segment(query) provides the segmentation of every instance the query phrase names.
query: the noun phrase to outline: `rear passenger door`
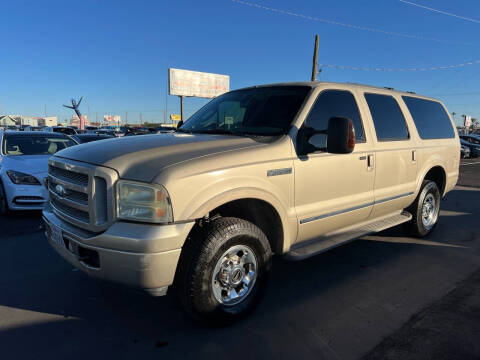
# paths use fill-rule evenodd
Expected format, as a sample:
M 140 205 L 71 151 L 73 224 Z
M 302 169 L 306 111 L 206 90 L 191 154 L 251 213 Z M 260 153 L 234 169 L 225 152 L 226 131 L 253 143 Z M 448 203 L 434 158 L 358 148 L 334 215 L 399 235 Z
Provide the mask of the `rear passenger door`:
M 372 92 L 365 92 L 364 96 L 371 118 L 374 132 L 375 164 L 376 169 L 374 191 L 375 204 L 370 218 L 375 218 L 383 216 L 406 207 L 413 201 L 416 184 L 417 164 L 416 141 L 412 136 L 399 103 L 395 97 L 388 94 Z

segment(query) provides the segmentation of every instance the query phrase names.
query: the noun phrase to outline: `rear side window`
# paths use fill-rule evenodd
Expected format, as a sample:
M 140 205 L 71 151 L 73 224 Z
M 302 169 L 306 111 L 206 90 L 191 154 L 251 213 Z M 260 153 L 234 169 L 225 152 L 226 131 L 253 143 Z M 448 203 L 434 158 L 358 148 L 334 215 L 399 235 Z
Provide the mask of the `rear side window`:
M 454 138 L 455 134 L 450 119 L 442 105 L 438 102 L 412 97 L 406 96 L 402 96 L 411 114 L 420 137 L 424 139 Z
M 377 139 L 378 141 L 382 141 L 405 140 L 409 139 L 409 132 L 402 112 L 396 100 L 392 96 L 370 93 L 366 93 L 365 96 L 367 102 L 371 113 L 375 128 Z
M 316 130 L 327 130 L 329 119 L 333 117 L 345 117 L 350 119 L 353 123 L 355 132 L 356 142 L 359 143 L 365 142 L 365 137 L 362 122 L 356 101 L 352 93 L 341 90 L 327 90 L 320 93 L 305 122 L 306 126 L 312 127 Z M 326 135 L 319 134 L 313 136 L 309 142 L 317 148 L 326 148 Z

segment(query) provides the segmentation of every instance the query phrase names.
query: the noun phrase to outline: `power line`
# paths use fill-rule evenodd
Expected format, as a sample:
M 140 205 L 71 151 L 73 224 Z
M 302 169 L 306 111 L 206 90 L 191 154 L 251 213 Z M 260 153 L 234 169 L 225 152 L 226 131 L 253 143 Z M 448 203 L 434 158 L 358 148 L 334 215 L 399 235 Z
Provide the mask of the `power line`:
M 238 4 L 281 14 L 300 18 L 323 23 L 340 26 L 352 29 L 371 32 L 384 34 L 384 35 L 401 37 L 406 38 L 420 40 L 433 41 L 437 42 L 455 44 L 470 45 L 478 45 L 476 44 L 459 42 L 451 41 L 443 39 L 433 38 L 409 34 L 388 31 L 380 29 L 350 24 L 311 16 L 297 13 L 291 11 L 275 8 L 269 7 L 259 4 L 245 1 L 241 0 L 230 0 L 233 2 Z
M 480 60 L 476 60 L 458 64 L 432 67 L 416 67 L 398 68 L 376 67 L 371 67 L 351 66 L 331 64 L 321 64 L 319 68 L 332 68 L 344 70 L 363 71 L 374 71 L 397 72 L 424 71 L 431 71 L 444 70 L 455 69 L 467 66 L 475 65 L 480 64 Z
M 400 2 L 414 6 L 445 15 L 453 17 L 467 21 L 471 22 L 478 23 L 480 24 L 480 20 L 478 20 L 458 15 L 440 10 L 428 7 L 423 5 L 408 1 L 404 0 L 399 0 Z

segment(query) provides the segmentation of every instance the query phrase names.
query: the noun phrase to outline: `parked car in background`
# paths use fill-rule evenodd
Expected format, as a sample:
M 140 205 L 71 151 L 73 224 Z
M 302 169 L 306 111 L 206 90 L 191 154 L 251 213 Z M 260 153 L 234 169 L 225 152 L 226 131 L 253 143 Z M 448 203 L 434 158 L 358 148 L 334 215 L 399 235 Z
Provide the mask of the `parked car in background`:
M 44 131 L 60 133 L 67 135 L 73 135 L 77 134 L 76 130 L 73 129 L 68 127 L 59 126 L 56 126 L 52 127 L 46 127 L 45 126 Z
M 104 129 L 99 129 L 94 131 L 95 134 L 104 135 L 108 135 L 114 137 L 116 137 L 117 136 L 114 130 Z
M 101 134 L 87 133 L 85 134 L 81 134 L 73 135 L 72 138 L 80 144 L 101 140 L 114 138 L 116 137 L 111 135 L 105 134 Z
M 84 129 L 85 133 L 90 133 L 95 131 L 99 129 L 97 126 L 85 126 Z
M 110 131 L 117 137 L 119 137 L 124 136 L 124 132 L 125 133 L 120 126 L 104 126 L 98 130 L 101 131 Z
M 12 210 L 41 210 L 48 199 L 48 193 L 44 181 L 48 174 L 48 158 L 58 151 L 77 144 L 76 142 L 66 135 L 52 132 L 11 132 L 0 132 L 0 214 L 5 214 Z
M 135 128 L 131 127 L 133 128 L 128 128 L 125 134 L 125 136 L 131 136 L 142 135 L 151 134 L 151 132 L 146 128 Z
M 44 128 L 46 127 L 40 126 L 28 126 L 23 129 L 23 131 L 44 131 Z
M 480 137 L 475 135 L 460 135 L 460 142 L 462 146 L 467 146 L 470 150 L 470 157 L 475 157 L 475 158 L 480 156 Z
M 470 156 L 470 151 L 469 147 L 465 146 L 466 145 L 461 144 L 461 158 L 469 158 Z
M 169 127 L 163 126 L 165 127 L 160 126 L 155 129 L 157 134 L 166 133 L 172 133 L 176 131 L 176 128 L 174 127 Z

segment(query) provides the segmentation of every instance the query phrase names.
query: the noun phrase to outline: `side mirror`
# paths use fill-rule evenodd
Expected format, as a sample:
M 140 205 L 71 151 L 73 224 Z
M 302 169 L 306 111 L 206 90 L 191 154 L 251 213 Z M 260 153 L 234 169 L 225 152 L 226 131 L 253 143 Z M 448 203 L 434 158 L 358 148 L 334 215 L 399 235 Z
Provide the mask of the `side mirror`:
M 327 152 L 331 153 L 342 154 L 346 154 L 350 153 L 354 150 L 355 144 L 355 133 L 353 123 L 350 119 L 342 117 L 333 117 L 329 119 L 328 126 Z

